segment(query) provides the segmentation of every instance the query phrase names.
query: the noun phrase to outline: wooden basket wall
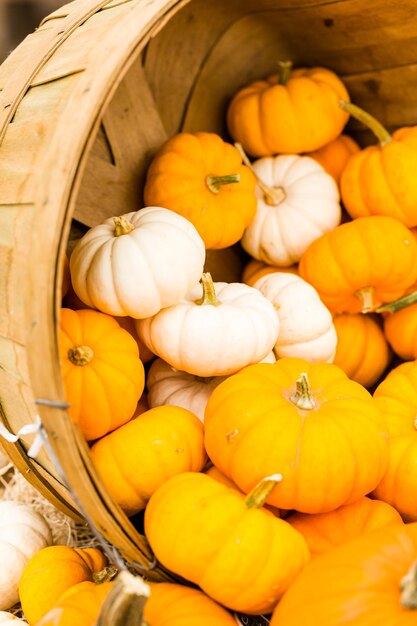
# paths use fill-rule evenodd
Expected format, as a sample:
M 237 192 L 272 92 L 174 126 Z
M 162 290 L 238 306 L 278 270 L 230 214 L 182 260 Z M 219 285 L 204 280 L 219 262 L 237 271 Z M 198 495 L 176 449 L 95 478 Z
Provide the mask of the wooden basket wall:
M 75 517 L 85 513 L 101 533 L 129 559 L 146 568 L 153 562 L 146 542 L 104 490 L 92 466 L 86 444 L 67 416 L 57 348 L 63 254 L 71 240 L 102 219 L 141 208 L 143 183 L 149 160 L 166 138 L 181 130 L 219 132 L 225 136 L 225 108 L 231 95 L 248 81 L 274 72 L 278 59 L 291 59 L 296 66 L 322 65 L 333 69 L 344 79 L 353 100 L 373 113 L 390 129 L 417 123 L 417 18 L 414 0 L 261 0 L 76 0 L 51 14 L 0 66 L 0 419 L 13 434 L 40 415 L 65 480 L 44 449 L 34 460 L 26 454 L 33 437 L 25 436 L 16 444 L 3 443 L 8 455 L 29 480 L 56 505 Z M 241 261 L 233 249 L 207 256 L 216 280 L 232 280 L 238 276 Z M 350 127 L 362 145 L 370 139 L 361 129 Z

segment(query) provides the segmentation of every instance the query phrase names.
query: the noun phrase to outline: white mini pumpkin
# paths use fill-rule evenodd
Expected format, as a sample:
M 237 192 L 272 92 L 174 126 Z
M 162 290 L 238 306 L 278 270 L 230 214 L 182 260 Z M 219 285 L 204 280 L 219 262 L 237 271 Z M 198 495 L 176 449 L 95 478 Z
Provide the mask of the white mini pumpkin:
M 310 362 L 333 362 L 337 345 L 337 335 L 332 316 L 330 312 L 320 299 L 316 290 L 308 283 L 295 274 L 288 273 L 274 272 L 259 278 L 254 284 L 254 288 L 258 289 L 275 307 L 280 322 L 279 333 L 274 349 L 277 358 L 288 357 L 302 358 Z
M 143 342 L 156 354 L 177 369 L 199 377 L 224 376 L 234 373 L 246 365 L 259 362 L 269 353 L 275 344 L 279 329 L 279 321 L 273 306 L 258 290 L 241 283 L 213 283 L 210 274 L 203 274 L 202 280 L 203 286 L 199 285 L 185 298 L 180 303 L 162 310 L 153 317 L 136 321 L 137 330 Z
M 258 179 L 256 191 L 258 199 L 257 209 L 254 219 L 245 231 L 241 241 L 243 248 L 254 258 L 271 265 L 286 267 L 297 263 L 309 245 L 324 233 L 335 228 L 341 221 L 340 195 L 336 182 L 319 163 L 310 157 L 295 155 L 281 155 L 274 157 L 260 158 L 251 165 Z
M 203 422 L 205 409 L 208 400 L 212 392 L 226 377 L 222 376 L 205 377 L 197 376 L 176 369 L 158 357 L 151 365 L 147 377 L 147 390 L 148 388 L 147 400 L 150 408 L 168 404 L 178 406 L 187 409 L 193 413 Z M 261 362 L 272 363 L 276 361 L 276 357 L 272 349 Z
M 18 502 L 5 500 L 0 502 L 0 561 L 2 565 L 0 572 L 0 610 L 9 609 L 19 601 L 18 585 L 23 570 L 28 561 L 36 552 L 52 543 L 52 536 L 51 531 L 45 519 L 29 505 Z
M 115 316 L 130 316 L 137 319 L 152 316 L 161 309 L 177 302 L 198 282 L 203 271 L 205 256 L 204 243 L 193 224 L 180 215 L 161 207 L 149 207 L 108 220 L 92 228 L 77 242 L 70 259 L 71 280 L 77 296 L 88 306 Z
M 16 621 L 20 621 L 21 624 L 25 624 L 28 623 L 22 620 L 21 620 L 15 616 L 11 613 L 3 611 L 0 611 L 0 626 L 1 626 L 12 623 L 12 621 L 15 626 L 18 626 Z
M 177 370 L 163 360 L 159 358 L 152 363 L 147 376 L 148 401 L 150 408 L 168 404 L 178 406 L 187 409 L 193 413 L 203 422 L 205 407 L 210 396 L 215 387 L 226 378 L 221 376 L 211 377 L 202 377 L 193 375 L 183 371 Z

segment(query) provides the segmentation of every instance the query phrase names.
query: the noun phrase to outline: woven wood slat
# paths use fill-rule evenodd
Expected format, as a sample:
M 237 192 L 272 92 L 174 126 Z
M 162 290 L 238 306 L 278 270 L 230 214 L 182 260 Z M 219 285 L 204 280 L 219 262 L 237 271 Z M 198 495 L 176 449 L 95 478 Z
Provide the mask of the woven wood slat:
M 0 291 L 2 295 L 2 308 L 4 312 L 0 317 L 0 336 L 12 340 L 17 343 L 17 350 L 25 341 L 26 332 L 24 328 L 25 314 L 25 306 L 24 289 L 15 289 L 15 285 L 23 285 L 25 277 L 25 268 L 17 261 L 25 255 L 26 240 L 29 235 L 31 224 L 29 218 L 34 210 L 32 205 L 9 205 L 0 207 Z M 11 366 L 7 361 L 3 361 L 0 366 L 6 369 Z
M 165 129 L 169 137 L 181 129 L 188 101 L 193 84 L 197 78 L 207 56 L 221 35 L 239 16 L 239 0 L 230 0 L 219 5 L 214 12 L 209 2 L 204 0 L 195 0 L 176 14 L 165 27 L 162 37 L 151 40 L 148 46 L 144 65 L 147 78 Z M 213 94 L 217 91 L 213 86 Z M 207 119 L 204 129 L 208 126 Z
M 31 81 L 31 85 L 39 85 L 65 76 L 83 71 L 94 55 L 104 36 L 128 9 L 132 9 L 139 4 L 141 0 L 131 0 L 119 6 L 94 13 L 91 17 L 83 22 L 72 34 L 70 38 L 63 42 L 50 58 L 47 63 L 43 65 Z
M 22 97 L 26 92 L 34 77 L 47 61 L 66 39 L 91 15 L 107 3 L 107 0 L 87 0 L 81 3 L 57 25 L 53 28 L 42 32 L 42 36 L 36 37 L 36 44 L 27 60 L 19 65 L 19 72 L 10 73 L 0 96 L 0 143 L 1 143 L 10 121 L 13 117 Z
M 99 161 L 95 156 L 97 152 L 102 152 L 102 139 L 96 140 L 91 152 L 78 197 L 75 213 L 76 219 L 91 227 L 112 216 L 136 210 L 141 207 L 145 174 L 151 158 L 167 137 L 141 66 L 138 62 L 131 69 L 115 94 L 103 119 L 104 129 L 109 148 L 107 163 Z M 107 175 L 100 176 L 100 171 L 106 171 Z M 101 184 L 105 179 L 106 185 Z
M 43 157 L 44 147 L 53 130 L 46 120 L 35 120 L 37 121 L 11 125 L 3 143 L 0 155 L 0 175 L 2 179 L 2 185 L 0 185 L 0 204 L 24 204 L 33 201 L 36 172 Z
M 74 87 L 75 82 L 79 78 L 73 74 L 40 86 L 30 87 L 20 104 L 13 119 L 13 125 L 20 125 L 24 123 L 32 123 L 38 120 L 48 120 L 50 125 L 52 121 L 58 117 L 66 104 L 68 96 Z

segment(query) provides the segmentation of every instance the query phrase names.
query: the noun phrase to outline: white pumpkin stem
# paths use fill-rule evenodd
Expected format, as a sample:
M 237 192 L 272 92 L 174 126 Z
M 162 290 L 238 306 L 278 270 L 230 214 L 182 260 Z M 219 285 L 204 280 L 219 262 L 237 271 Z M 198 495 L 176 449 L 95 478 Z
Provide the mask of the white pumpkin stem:
M 123 216 L 115 217 L 113 219 L 115 225 L 114 234 L 117 237 L 128 234 L 135 229 L 135 226 L 130 222 Z
M 150 587 L 140 578 L 132 575 L 127 570 L 123 570 L 117 577 L 110 592 L 102 606 L 96 626 L 136 626 L 143 625 L 142 616 L 143 611 L 146 601 L 150 594 Z
M 374 295 L 374 287 L 365 287 L 355 292 L 355 296 L 360 300 L 362 305 L 361 312 L 365 314 L 369 313 L 374 311 L 376 307 L 375 306 L 373 295 Z
M 401 579 L 400 584 L 400 601 L 402 608 L 409 610 L 417 610 L 417 560 L 411 566 L 409 570 L 405 576 Z
M 93 572 L 92 576 L 93 582 L 97 584 L 101 584 L 105 582 L 108 582 L 114 579 L 118 573 L 119 570 L 114 566 L 110 565 L 105 567 L 101 570 L 97 572 Z
M 370 129 L 379 141 L 381 147 L 393 141 L 392 136 L 378 120 L 370 114 L 354 104 L 343 100 L 339 100 L 339 104 L 341 108 Z
M 315 408 L 316 404 L 311 394 L 311 389 L 307 374 L 303 372 L 300 377 L 296 382 L 296 390 L 294 394 L 290 397 L 290 401 L 294 404 L 300 409 L 311 410 Z
M 206 184 L 211 192 L 217 194 L 221 191 L 223 186 L 228 184 L 240 182 L 240 174 L 235 174 L 231 175 L 220 176 L 210 175 L 206 177 Z
M 269 476 L 261 480 L 246 497 L 245 503 L 248 508 L 259 508 L 263 506 L 266 500 L 272 491 L 275 487 L 283 478 L 282 474 L 277 473 Z
M 201 298 L 195 301 L 195 304 L 200 305 L 207 305 L 218 306 L 222 303 L 216 296 L 214 283 L 211 274 L 208 272 L 202 274 L 200 281 L 202 285 L 203 289 L 203 294 Z
M 376 309 L 376 313 L 389 312 L 393 313 L 413 304 L 417 303 L 417 291 L 415 291 L 395 301 L 382 305 Z
M 72 348 L 68 350 L 67 354 L 68 358 L 74 365 L 78 366 L 82 366 L 86 365 L 91 362 L 94 356 L 94 351 L 88 346 L 84 345 L 80 345 Z
M 281 85 L 286 85 L 290 77 L 293 65 L 292 61 L 279 61 L 278 64 L 278 83 Z
M 251 170 L 255 177 L 257 182 L 258 187 L 260 188 L 264 196 L 264 202 L 270 206 L 278 206 L 285 200 L 286 196 L 285 192 L 283 187 L 278 187 L 274 188 L 267 185 L 260 179 L 253 167 L 241 144 L 239 142 L 235 142 L 235 147 L 239 152 L 242 158 L 243 163 Z

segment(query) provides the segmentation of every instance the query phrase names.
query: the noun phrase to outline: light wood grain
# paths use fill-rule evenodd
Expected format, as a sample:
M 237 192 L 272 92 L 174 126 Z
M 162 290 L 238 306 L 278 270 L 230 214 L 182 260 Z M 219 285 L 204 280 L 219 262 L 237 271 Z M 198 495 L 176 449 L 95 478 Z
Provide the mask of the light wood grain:
M 110 217 L 137 210 L 143 206 L 143 188 L 147 168 L 153 156 L 165 140 L 167 136 L 145 77 L 141 63 L 136 63 L 128 73 L 116 92 L 103 118 L 102 129 L 93 145 L 79 193 L 74 215 L 77 220 L 91 227 Z M 109 147 L 106 160 L 103 160 L 103 135 Z

